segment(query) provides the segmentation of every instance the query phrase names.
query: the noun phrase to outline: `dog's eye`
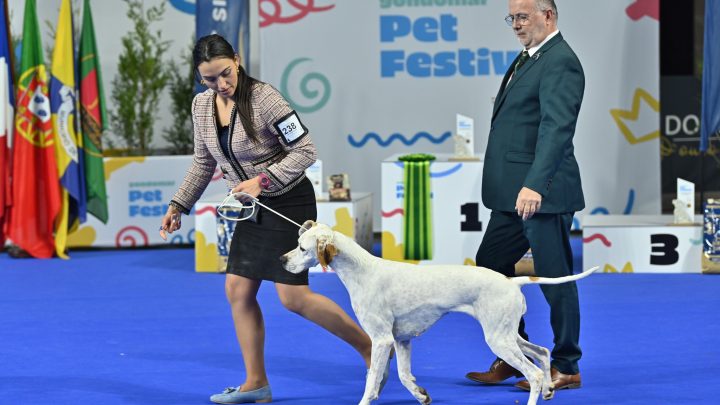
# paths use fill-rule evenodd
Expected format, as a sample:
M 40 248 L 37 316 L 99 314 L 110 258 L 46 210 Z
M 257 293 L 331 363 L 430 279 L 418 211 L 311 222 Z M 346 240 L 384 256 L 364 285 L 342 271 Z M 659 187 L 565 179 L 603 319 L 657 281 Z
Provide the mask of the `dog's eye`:
M 307 250 L 305 249 L 301 246 L 299 246 L 299 250 L 302 252 L 304 252 Z

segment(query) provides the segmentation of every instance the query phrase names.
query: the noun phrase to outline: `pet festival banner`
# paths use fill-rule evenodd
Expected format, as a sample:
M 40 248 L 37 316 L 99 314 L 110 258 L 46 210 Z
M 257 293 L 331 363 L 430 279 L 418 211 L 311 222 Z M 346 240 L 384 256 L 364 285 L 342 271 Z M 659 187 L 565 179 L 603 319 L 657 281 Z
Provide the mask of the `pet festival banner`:
M 174 244 L 183 245 L 195 243 L 195 209 L 187 216 L 183 216 L 181 229 L 169 235 L 168 241 L 164 241 L 159 234 L 158 228 L 167 208 L 167 204 L 181 184 L 186 172 L 192 161 L 192 156 L 127 157 L 111 158 L 104 158 L 105 179 L 108 191 L 108 203 L 109 217 L 107 223 L 102 222 L 93 216 L 88 216 L 87 221 L 76 230 L 68 235 L 68 247 L 115 247 L 119 248 Z M 203 196 L 226 194 L 228 190 L 220 170 L 217 168 Z
M 411 153 L 452 153 L 456 114 L 461 114 L 475 120 L 475 154 L 485 152 L 494 98 L 507 68 L 522 48 L 511 29 L 503 20 L 508 13 L 507 1 L 465 0 L 387 0 L 357 1 L 321 0 L 259 0 L 260 78 L 274 85 L 285 95 L 309 129 L 324 165 L 324 173 L 348 173 L 354 190 L 373 192 L 374 230 L 380 232 L 382 213 L 403 206 L 400 197 L 393 208 L 380 205 L 381 193 L 395 194 L 395 189 L 381 190 L 381 162 L 391 155 Z M 574 141 L 588 207 L 576 215 L 575 229 L 586 215 L 619 214 L 658 214 L 660 209 L 658 0 L 598 2 L 589 0 L 559 1 L 559 30 L 578 56 L 585 70 L 586 87 Z M 442 206 L 443 211 L 459 213 L 463 204 L 482 202 L 479 192 L 472 201 L 457 201 L 454 206 Z
M 456 114 L 466 115 L 475 121 L 475 154 L 485 152 L 493 100 L 505 72 L 522 47 L 503 19 L 508 13 L 507 2 L 476 0 L 382 0 L 366 1 L 310 0 L 302 2 L 283 0 L 259 0 L 261 79 L 275 85 L 290 101 L 310 130 L 327 173 L 349 173 L 353 188 L 374 193 L 375 231 L 380 229 L 380 162 L 396 153 L 452 153 Z M 586 79 L 585 94 L 574 141 L 588 207 L 577 215 L 577 227 L 584 215 L 607 214 L 658 214 L 660 209 L 658 26 L 657 0 L 598 2 L 589 0 L 559 1 L 559 30 L 583 63 Z

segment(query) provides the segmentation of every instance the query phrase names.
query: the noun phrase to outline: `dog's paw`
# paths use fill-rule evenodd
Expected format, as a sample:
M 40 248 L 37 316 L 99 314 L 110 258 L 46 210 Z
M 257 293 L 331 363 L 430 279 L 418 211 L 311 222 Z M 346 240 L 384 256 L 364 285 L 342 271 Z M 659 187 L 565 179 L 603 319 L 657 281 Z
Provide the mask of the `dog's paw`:
M 545 390 L 544 388 L 542 395 L 543 400 L 550 400 L 554 397 L 555 391 L 553 387 L 552 386 L 548 388 L 550 389 Z
M 421 404 L 425 405 L 429 405 L 432 401 L 431 397 L 429 395 L 425 389 L 421 387 L 418 387 L 420 394 L 421 395 L 417 398 Z

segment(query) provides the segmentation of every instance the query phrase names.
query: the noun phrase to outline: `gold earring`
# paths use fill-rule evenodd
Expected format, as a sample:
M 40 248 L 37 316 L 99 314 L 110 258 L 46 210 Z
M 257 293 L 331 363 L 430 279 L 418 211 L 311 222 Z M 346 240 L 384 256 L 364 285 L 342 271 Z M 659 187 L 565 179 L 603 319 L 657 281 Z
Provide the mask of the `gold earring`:
M 201 80 L 200 83 L 201 85 L 205 86 L 206 84 L 204 80 Z

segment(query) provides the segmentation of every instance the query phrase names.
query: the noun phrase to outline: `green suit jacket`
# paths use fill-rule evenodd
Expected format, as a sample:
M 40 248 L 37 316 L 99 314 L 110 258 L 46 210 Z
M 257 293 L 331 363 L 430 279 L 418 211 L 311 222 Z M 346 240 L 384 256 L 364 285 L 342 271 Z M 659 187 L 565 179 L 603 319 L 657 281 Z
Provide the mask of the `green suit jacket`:
M 518 59 L 514 61 L 504 78 L 495 100 L 484 164 L 482 184 L 482 197 L 484 205 L 490 209 L 501 211 L 515 211 L 515 205 L 518 194 L 523 186 L 542 194 L 541 213 L 565 213 L 579 211 L 585 207 L 579 170 L 574 154 L 573 138 L 584 91 L 584 73 L 578 58 L 559 33 L 540 48 L 520 69 L 508 84 L 509 77 Z

